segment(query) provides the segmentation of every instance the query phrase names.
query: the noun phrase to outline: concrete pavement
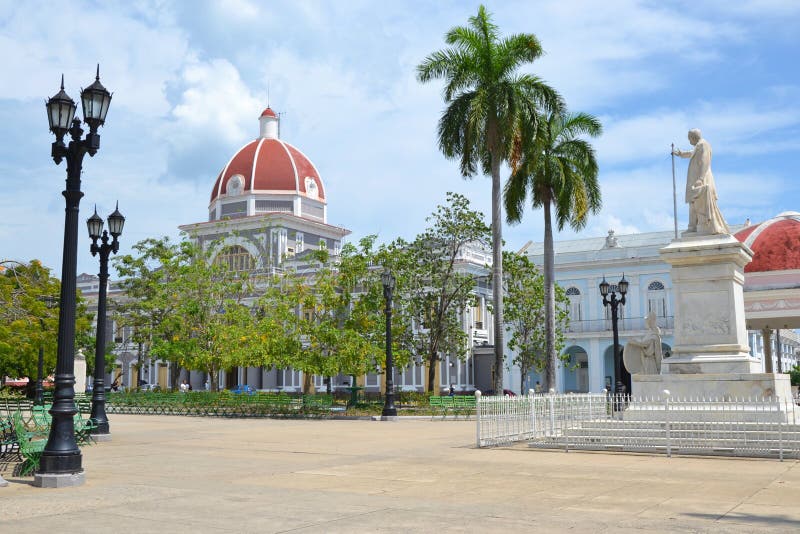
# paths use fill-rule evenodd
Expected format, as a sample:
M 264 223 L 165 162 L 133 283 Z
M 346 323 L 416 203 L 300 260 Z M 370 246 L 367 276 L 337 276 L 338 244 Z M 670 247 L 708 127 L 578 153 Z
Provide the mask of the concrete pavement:
M 112 415 L 112 441 L 84 448 L 85 486 L 48 491 L 30 486 L 33 477 L 19 478 L 0 470 L 11 485 L 0 489 L 0 532 L 231 532 L 609 532 L 800 532 L 800 463 L 796 461 L 663 457 L 641 455 L 538 451 L 522 446 L 494 449 L 475 449 L 475 421 L 321 421 Z

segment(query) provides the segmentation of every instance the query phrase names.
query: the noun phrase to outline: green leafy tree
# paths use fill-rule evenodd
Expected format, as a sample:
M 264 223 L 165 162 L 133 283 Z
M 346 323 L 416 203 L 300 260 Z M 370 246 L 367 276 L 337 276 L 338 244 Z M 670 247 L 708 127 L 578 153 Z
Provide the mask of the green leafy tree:
M 800 364 L 796 364 L 789 372 L 790 376 L 790 381 L 792 386 L 800 386 Z
M 154 345 L 158 346 L 158 358 L 175 363 L 171 367 L 170 386 L 176 387 L 180 368 L 180 353 L 172 351 L 173 345 L 171 341 L 177 334 L 180 322 L 176 314 L 180 299 L 175 285 L 183 267 L 193 260 L 193 247 L 187 243 L 172 243 L 168 237 L 144 239 L 133 246 L 135 253 L 114 258 L 114 265 L 120 277 L 120 285 L 124 290 L 124 296 L 113 303 L 115 320 L 120 327 L 131 327 L 132 334 L 131 339 L 139 348 L 139 353 L 150 352 Z
M 281 362 L 303 371 L 307 379 L 304 389 L 309 389 L 311 375 L 333 376 L 342 373 L 353 376 L 359 376 L 373 371 L 383 363 L 385 368 L 385 351 L 383 301 L 379 270 L 375 266 L 374 235 L 360 240 L 358 246 L 346 243 L 334 264 L 325 249 L 312 252 L 313 275 L 288 274 L 281 284 L 287 289 L 283 295 L 284 302 L 297 306 L 297 320 L 294 324 L 282 311 L 277 315 L 283 323 L 290 325 L 287 331 L 298 333 L 301 347 L 293 361 Z M 408 358 L 407 353 L 399 345 L 395 351 L 397 364 L 402 365 Z M 268 301 L 268 308 L 282 310 L 281 303 L 274 300 Z M 281 343 L 292 343 L 290 338 Z
M 431 225 L 411 243 L 395 242 L 390 253 L 384 253 L 386 260 L 398 274 L 396 316 L 407 323 L 413 322 L 417 327 L 412 335 L 401 337 L 401 343 L 412 346 L 411 352 L 425 359 L 428 366 L 427 391 L 434 391 L 439 358 L 446 354 L 460 358 L 465 357 L 468 347 L 468 337 L 462 325 L 463 311 L 474 301 L 475 279 L 483 274 L 463 269 L 461 263 L 470 247 L 481 249 L 487 246 L 492 235 L 480 212 L 471 209 L 467 197 L 453 193 L 447 193 L 447 204 L 438 206 L 436 210 L 427 220 Z
M 174 245 L 167 238 L 146 240 L 134 246 L 137 255 L 120 257 L 116 263 L 117 270 L 124 278 L 122 284 L 126 291 L 125 299 L 118 303 L 118 316 L 122 324 L 134 327 L 134 343 L 145 346 L 151 356 L 173 362 L 172 384 L 176 384 L 179 367 L 202 370 L 210 375 L 211 389 L 218 390 L 218 372 L 261 359 L 264 351 L 262 338 L 255 334 L 259 318 L 250 305 L 253 289 L 248 273 L 231 271 L 226 264 L 212 262 L 206 250 L 186 239 Z
M 546 359 L 544 385 L 546 389 L 555 387 L 556 345 L 556 319 L 552 214 L 553 210 L 559 232 L 567 225 L 577 231 L 586 225 L 589 214 L 598 212 L 601 206 L 601 194 L 598 179 L 598 166 L 594 149 L 584 136 L 596 137 L 600 135 L 602 128 L 600 122 L 591 115 L 581 113 L 575 114 L 550 113 L 547 120 L 525 126 L 536 133 L 522 136 L 527 141 L 519 146 L 519 160 L 514 162 L 513 172 L 505 190 L 505 200 L 508 222 L 517 223 L 521 220 L 526 201 L 529 197 L 534 209 L 542 206 L 544 214 L 544 271 L 545 291 Z
M 50 275 L 51 271 L 37 260 L 33 260 L 26 264 L 13 261 L 5 261 L 0 264 L 0 377 L 10 376 L 17 378 L 28 377 L 32 381 L 37 377 L 39 349 L 43 348 L 45 376 L 53 373 L 56 362 L 57 336 L 59 315 L 58 300 L 60 293 L 60 281 Z M 76 350 L 81 347 L 85 350 L 92 346 L 91 325 L 92 317 L 87 313 L 84 300 L 77 295 L 76 319 Z
M 210 375 L 210 386 L 213 391 L 219 390 L 218 377 L 219 371 L 242 365 L 247 361 L 254 346 L 259 344 L 260 338 L 254 335 L 256 320 L 245 300 L 252 294 L 252 286 L 247 272 L 232 271 L 224 264 L 212 262 L 204 250 L 193 243 L 183 241 L 181 245 L 181 254 L 188 260 L 180 262 L 174 275 L 165 286 L 172 298 L 177 298 L 177 304 L 169 322 L 165 323 L 162 333 L 173 336 L 160 335 L 154 342 L 153 354 L 171 354 L 185 368 L 202 370 Z
M 506 328 L 510 335 L 508 346 L 515 353 L 513 363 L 520 367 L 521 373 L 520 391 L 524 393 L 525 381 L 529 372 L 534 369 L 540 372 L 545 368 L 546 362 L 546 325 L 545 316 L 544 279 L 540 271 L 526 256 L 510 252 L 504 252 L 504 261 L 506 268 L 505 280 L 506 302 Z M 556 320 L 555 340 L 556 350 L 560 353 L 564 343 L 564 332 L 568 325 L 568 298 L 561 286 L 555 286 Z M 562 355 L 562 360 L 568 361 L 569 355 Z
M 530 131 L 522 125 L 537 123 L 539 109 L 561 109 L 561 98 L 552 88 L 534 75 L 518 73 L 519 67 L 533 62 L 542 55 L 541 45 L 534 34 L 516 34 L 502 38 L 485 7 L 481 5 L 476 16 L 470 17 L 468 25 L 455 27 L 446 33 L 445 40 L 449 47 L 430 54 L 417 68 L 418 81 L 425 82 L 441 78 L 445 80 L 443 95 L 447 107 L 439 121 L 438 133 L 440 148 L 446 157 L 459 160 L 463 177 L 473 177 L 479 170 L 492 178 L 492 226 L 493 276 L 495 280 L 502 280 L 502 242 L 501 165 L 512 157 L 515 147 L 524 142 L 519 136 Z M 503 342 L 503 293 L 495 290 L 493 297 L 495 344 L 495 369 L 494 390 L 502 390 Z

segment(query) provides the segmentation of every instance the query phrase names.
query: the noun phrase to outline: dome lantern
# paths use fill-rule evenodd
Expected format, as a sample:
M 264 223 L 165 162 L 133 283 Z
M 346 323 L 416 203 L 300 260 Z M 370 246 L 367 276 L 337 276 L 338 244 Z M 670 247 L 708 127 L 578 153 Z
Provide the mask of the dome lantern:
M 275 139 L 279 139 L 279 118 L 275 112 L 268 106 L 262 113 L 259 119 L 260 127 L 260 138 Z

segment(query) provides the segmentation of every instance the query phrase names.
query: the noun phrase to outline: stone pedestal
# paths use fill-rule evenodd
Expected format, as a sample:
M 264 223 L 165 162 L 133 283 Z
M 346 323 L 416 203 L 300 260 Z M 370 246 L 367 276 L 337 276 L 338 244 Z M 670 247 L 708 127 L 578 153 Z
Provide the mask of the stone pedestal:
M 75 354 L 74 363 L 74 370 L 75 382 L 74 389 L 75 393 L 85 393 L 86 389 L 86 374 L 87 366 L 85 356 L 80 348 Z
M 683 237 L 660 250 L 661 257 L 670 264 L 673 286 L 675 325 L 672 357 L 663 359 L 660 375 L 632 375 L 632 395 L 639 398 L 661 398 L 667 389 L 673 399 L 703 399 L 732 400 L 770 398 L 791 399 L 791 390 L 788 375 L 763 373 L 760 361 L 750 356 L 746 326 L 743 294 L 744 266 L 752 260 L 752 251 L 731 235 L 698 236 L 684 232 Z
M 59 488 L 80 486 L 85 483 L 85 473 L 82 468 L 81 471 L 77 473 L 53 474 L 34 473 L 33 487 L 49 488 Z
M 685 233 L 683 237 L 660 250 L 661 257 L 671 265 L 671 275 L 673 286 L 675 325 L 673 355 L 662 362 L 662 375 L 689 374 L 729 374 L 756 373 L 761 371 L 761 363 L 750 356 L 745 321 L 743 292 L 744 266 L 752 260 L 752 251 L 731 235 L 694 236 Z
M 701 398 L 723 400 L 736 400 L 770 398 L 778 397 L 783 400 L 792 399 L 789 376 L 785 374 L 761 373 L 725 373 L 719 374 L 706 373 L 702 374 L 654 375 L 632 375 L 632 395 L 636 398 L 663 398 L 663 390 L 669 390 L 672 398 L 679 399 Z

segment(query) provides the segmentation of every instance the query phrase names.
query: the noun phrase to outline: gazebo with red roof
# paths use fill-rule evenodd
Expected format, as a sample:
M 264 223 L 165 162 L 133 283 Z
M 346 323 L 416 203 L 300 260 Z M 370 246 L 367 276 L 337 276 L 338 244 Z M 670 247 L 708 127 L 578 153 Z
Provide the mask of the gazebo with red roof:
M 757 225 L 746 228 L 736 233 L 735 237 L 754 251 L 753 261 L 745 267 L 744 298 L 747 329 L 757 329 L 763 332 L 765 349 L 772 347 L 769 340 L 773 330 L 800 328 L 800 212 L 784 212 Z M 769 368 L 772 361 L 771 354 L 767 354 L 766 363 Z

